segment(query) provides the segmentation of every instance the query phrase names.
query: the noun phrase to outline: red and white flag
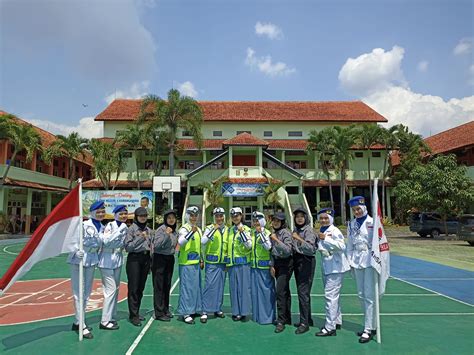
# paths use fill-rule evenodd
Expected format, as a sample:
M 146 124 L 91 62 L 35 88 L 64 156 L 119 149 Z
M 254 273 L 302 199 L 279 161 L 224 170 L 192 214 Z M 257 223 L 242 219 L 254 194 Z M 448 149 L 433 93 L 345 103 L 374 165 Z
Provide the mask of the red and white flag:
M 382 216 L 377 189 L 377 180 L 376 178 L 374 185 L 372 204 L 373 212 L 373 231 L 371 259 L 371 266 L 376 270 L 379 275 L 378 279 L 379 281 L 379 295 L 383 295 L 385 291 L 385 284 L 390 275 L 390 256 L 388 240 L 384 231 L 382 220 Z
M 0 280 L 0 294 L 6 292 L 11 285 L 29 271 L 38 262 L 61 254 L 73 251 L 78 249 L 79 236 L 82 220 L 82 214 L 79 207 L 80 199 L 80 184 L 77 185 L 54 209 L 40 225 L 33 234 L 31 238 L 14 261 L 10 267 Z

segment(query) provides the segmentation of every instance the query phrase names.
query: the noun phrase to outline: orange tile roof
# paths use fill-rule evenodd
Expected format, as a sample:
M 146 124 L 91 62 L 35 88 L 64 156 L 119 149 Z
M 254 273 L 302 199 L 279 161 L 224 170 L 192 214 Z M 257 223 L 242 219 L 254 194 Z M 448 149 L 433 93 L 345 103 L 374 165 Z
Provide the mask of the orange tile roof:
M 30 188 L 45 190 L 51 191 L 68 192 L 69 192 L 69 190 L 65 188 L 58 187 L 47 185 L 36 183 L 18 180 L 14 180 L 7 177 L 4 182 L 4 185 L 23 187 Z
M 469 146 L 474 145 L 474 121 L 470 121 L 470 122 L 439 133 L 430 137 L 426 138 L 425 141 L 432 150 L 432 154 L 436 154 L 449 152 L 458 149 Z
M 258 138 L 246 132 L 243 132 L 232 138 L 225 140 L 222 144 L 224 147 L 229 146 L 262 146 L 266 147 L 268 146 L 268 142 L 264 140 Z
M 319 180 L 304 180 L 303 183 L 303 187 L 325 187 L 329 186 L 329 184 L 327 180 L 323 179 Z M 369 186 L 369 181 L 367 180 L 348 180 L 345 184 L 349 187 L 356 187 Z M 338 180 L 332 180 L 331 183 L 332 186 L 340 186 L 340 181 Z M 391 185 L 390 181 L 386 181 L 385 185 L 387 186 L 391 186 Z
M 53 142 L 57 140 L 56 136 L 53 134 L 36 126 L 35 126 L 28 122 L 15 116 L 12 118 L 17 122 L 22 125 L 29 125 L 33 127 L 41 137 L 41 143 L 44 148 L 48 148 Z M 86 152 L 85 157 L 78 157 L 76 160 L 88 165 L 91 166 L 93 165 L 93 160 L 91 154 Z M 0 110 L 0 115 L 8 114 L 7 112 Z
M 260 183 L 267 183 L 268 181 L 268 179 L 263 177 L 261 178 L 230 178 L 225 182 L 234 183 L 234 184 L 239 183 L 253 184 Z
M 200 104 L 204 114 L 204 121 L 307 121 L 330 122 L 387 122 L 387 119 L 361 101 L 333 102 L 295 102 L 288 101 L 284 102 L 280 101 L 227 101 L 201 101 Z M 122 99 L 118 99 L 113 101 L 110 105 L 95 118 L 96 121 L 135 121 L 140 109 L 141 100 Z

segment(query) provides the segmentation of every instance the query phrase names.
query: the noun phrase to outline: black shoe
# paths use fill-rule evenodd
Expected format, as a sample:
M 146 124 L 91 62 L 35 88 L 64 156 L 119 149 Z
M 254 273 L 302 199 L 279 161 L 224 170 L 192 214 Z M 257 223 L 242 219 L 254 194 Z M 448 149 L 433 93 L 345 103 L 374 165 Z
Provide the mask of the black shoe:
M 369 333 L 364 331 L 359 339 L 359 343 L 367 343 L 371 340 L 373 339 L 374 335 L 372 331 Z
M 73 324 L 71 328 L 72 331 L 78 331 L 79 329 L 79 325 L 74 323 Z M 92 327 L 88 326 L 86 326 L 86 329 L 90 331 L 92 330 Z
M 236 322 L 237 321 L 241 321 L 242 317 L 239 315 L 232 315 L 232 320 Z
M 280 333 L 285 329 L 285 325 L 281 323 L 277 323 L 277 324 L 274 331 L 276 333 Z
M 83 332 L 83 339 L 93 339 L 93 336 L 91 332 L 87 333 L 84 334 Z
M 141 324 L 143 323 L 141 323 L 139 318 L 137 317 L 135 317 L 128 320 L 133 324 L 133 325 L 138 327 L 143 325 Z
M 170 317 L 170 319 L 174 317 L 172 313 L 170 312 L 166 312 L 165 314 L 169 319 Z
M 100 329 L 109 330 L 118 330 L 119 328 L 118 324 L 111 321 L 104 325 L 101 322 L 99 326 Z
M 340 330 L 342 328 L 342 324 L 336 324 L 336 330 Z
M 298 328 L 295 330 L 295 334 L 302 334 L 307 332 L 308 330 L 309 332 L 309 326 L 308 326 L 304 324 L 300 324 Z
M 214 312 L 215 317 L 220 318 L 225 318 L 225 314 L 221 311 L 217 312 Z
M 242 316 L 240 320 L 242 321 L 240 322 L 247 322 L 251 319 L 250 318 L 246 316 Z
M 144 316 L 140 315 L 138 316 L 140 317 L 138 317 L 140 321 L 145 321 L 146 319 Z
M 166 322 L 170 322 L 171 320 L 171 318 L 166 315 L 161 315 L 163 316 L 155 317 L 155 320 Z
M 320 331 L 315 334 L 315 336 L 325 337 L 326 336 L 336 336 L 336 330 L 327 330 L 324 326 Z
M 375 330 L 371 330 L 371 333 L 374 337 L 377 333 L 377 331 Z M 360 331 L 357 333 L 357 337 L 358 335 L 359 337 L 362 336 L 363 332 L 364 334 L 364 331 Z

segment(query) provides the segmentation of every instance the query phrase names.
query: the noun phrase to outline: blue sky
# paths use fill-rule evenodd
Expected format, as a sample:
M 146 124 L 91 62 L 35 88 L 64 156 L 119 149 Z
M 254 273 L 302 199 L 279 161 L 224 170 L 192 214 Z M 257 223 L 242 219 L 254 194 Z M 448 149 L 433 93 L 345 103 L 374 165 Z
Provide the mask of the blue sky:
M 136 98 L 148 93 L 164 96 L 172 86 L 200 100 L 262 100 L 321 101 L 362 100 L 389 119 L 389 124 L 404 123 L 417 132 L 427 136 L 472 120 L 474 116 L 473 6 L 471 1 L 452 0 L 436 1 L 348 1 L 254 1 L 64 0 L 0 0 L 0 108 L 13 113 L 55 133 L 66 134 L 75 129 L 85 136 L 100 136 L 100 125 L 93 123 L 92 118 L 104 109 L 114 97 Z

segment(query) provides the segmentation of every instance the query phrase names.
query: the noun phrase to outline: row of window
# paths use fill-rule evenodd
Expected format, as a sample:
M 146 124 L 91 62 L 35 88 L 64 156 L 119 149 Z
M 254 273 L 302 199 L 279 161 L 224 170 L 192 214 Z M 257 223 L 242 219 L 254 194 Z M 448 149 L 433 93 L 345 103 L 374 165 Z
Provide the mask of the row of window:
M 301 131 L 289 131 L 288 133 L 288 137 L 301 137 L 303 136 L 303 132 Z M 213 131 L 213 137 L 220 137 L 224 136 L 222 131 Z M 263 134 L 264 137 L 271 137 L 273 136 L 273 132 L 271 131 L 264 131 Z M 192 133 L 188 131 L 183 131 L 182 136 L 185 137 L 192 137 Z M 238 135 L 242 133 L 247 133 L 251 134 L 251 131 L 236 131 L 236 135 Z

